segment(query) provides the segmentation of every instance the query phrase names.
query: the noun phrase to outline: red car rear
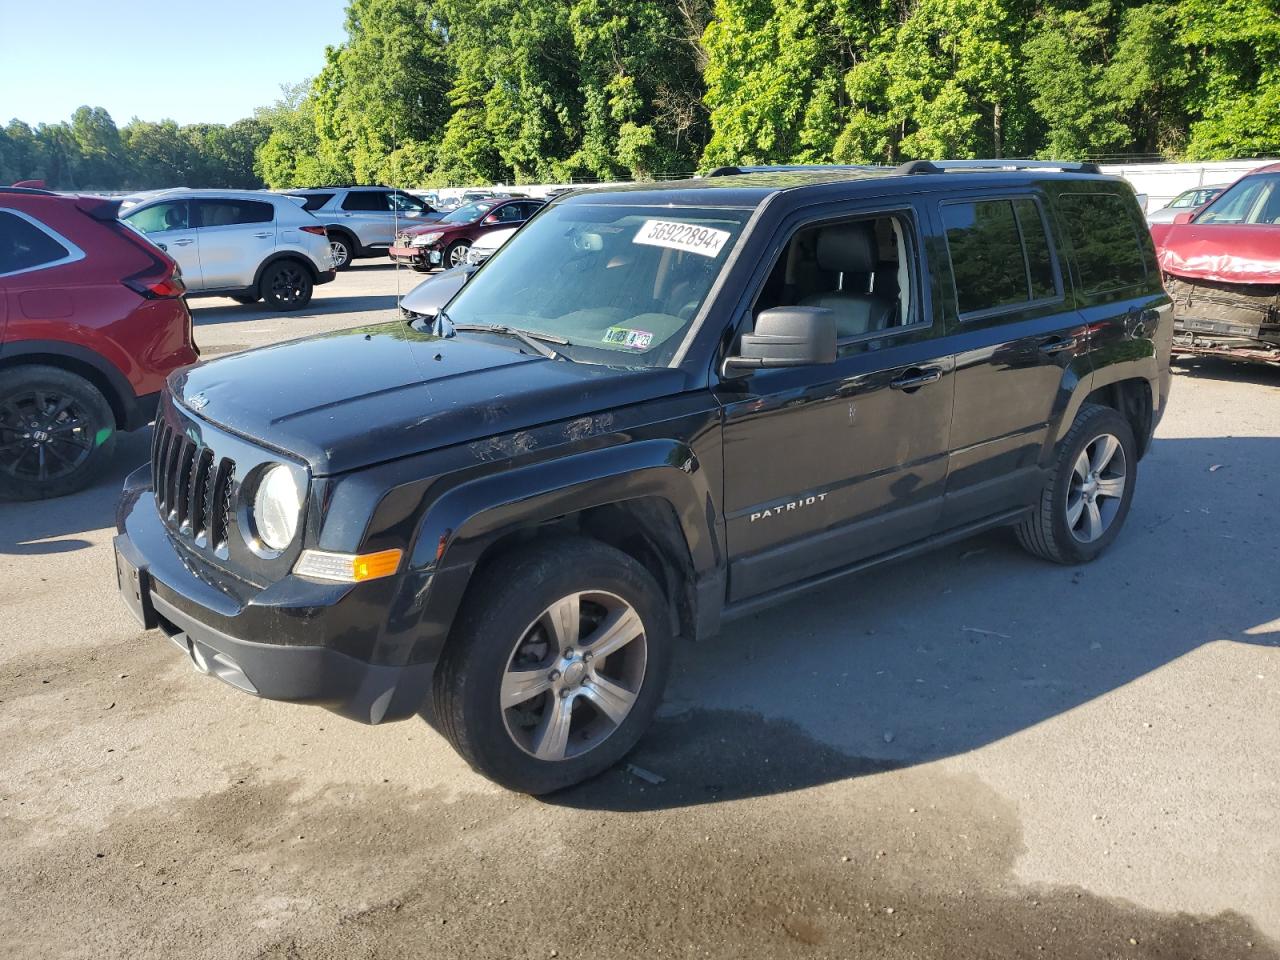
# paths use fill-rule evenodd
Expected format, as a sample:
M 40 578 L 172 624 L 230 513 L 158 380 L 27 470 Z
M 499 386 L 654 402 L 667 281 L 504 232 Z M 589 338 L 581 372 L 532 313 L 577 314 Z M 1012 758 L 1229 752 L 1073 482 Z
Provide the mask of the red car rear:
M 1250 171 L 1199 212 L 1178 215 L 1173 224 L 1154 224 L 1151 229 L 1160 264 L 1175 308 L 1175 352 L 1223 355 L 1243 359 L 1280 362 L 1280 163 Z
M 116 218 L 116 203 L 99 198 L 66 196 L 39 190 L 0 187 L 0 498 L 34 499 L 64 495 L 89 485 L 110 459 L 117 432 L 141 428 L 152 419 L 157 396 L 169 373 L 198 359 L 180 273 L 173 260 Z

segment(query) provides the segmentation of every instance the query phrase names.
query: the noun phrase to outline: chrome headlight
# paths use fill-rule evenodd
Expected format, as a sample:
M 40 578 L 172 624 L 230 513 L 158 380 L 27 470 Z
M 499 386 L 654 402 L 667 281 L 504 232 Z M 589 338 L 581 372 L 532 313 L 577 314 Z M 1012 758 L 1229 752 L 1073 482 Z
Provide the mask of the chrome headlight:
M 276 464 L 265 471 L 260 478 L 255 491 L 252 509 L 252 525 L 260 542 L 270 550 L 281 551 L 288 547 L 293 541 L 297 533 L 303 506 L 303 492 L 294 471 L 284 464 Z
M 418 246 L 426 246 L 435 243 L 443 236 L 443 232 L 437 231 L 417 236 L 413 241 L 413 245 Z

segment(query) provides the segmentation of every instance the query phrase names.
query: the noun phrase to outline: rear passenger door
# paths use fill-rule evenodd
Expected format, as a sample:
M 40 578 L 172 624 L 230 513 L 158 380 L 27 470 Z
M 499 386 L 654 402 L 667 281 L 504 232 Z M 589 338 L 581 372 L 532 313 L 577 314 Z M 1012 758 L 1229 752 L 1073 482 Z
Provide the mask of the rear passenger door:
M 933 206 L 945 248 L 939 268 L 950 273 L 945 310 L 955 362 L 955 408 L 942 527 L 949 530 L 1033 502 L 1042 485 L 1041 458 L 1051 422 L 1079 379 L 1088 375 L 1086 327 L 1068 298 L 1045 196 L 1037 190 L 949 196 Z
M 255 282 L 258 268 L 274 249 L 276 241 L 275 214 L 273 205 L 269 202 L 232 198 L 228 199 L 199 199 L 191 201 L 197 217 L 200 253 L 205 290 L 248 288 Z
M 391 208 L 389 191 L 377 190 L 350 190 L 341 202 L 341 217 L 355 234 L 362 247 L 388 248 L 394 239 L 395 223 Z

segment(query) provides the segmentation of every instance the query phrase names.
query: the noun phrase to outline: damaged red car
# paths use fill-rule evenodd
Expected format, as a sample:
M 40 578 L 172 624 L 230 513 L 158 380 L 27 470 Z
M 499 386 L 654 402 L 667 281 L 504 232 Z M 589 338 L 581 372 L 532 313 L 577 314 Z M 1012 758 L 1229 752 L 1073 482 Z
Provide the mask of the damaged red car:
M 1151 228 L 1167 290 L 1174 300 L 1175 322 L 1174 353 L 1212 355 L 1280 364 L 1280 164 L 1272 164 L 1248 173 L 1200 211 L 1180 214 L 1172 224 L 1155 224 Z

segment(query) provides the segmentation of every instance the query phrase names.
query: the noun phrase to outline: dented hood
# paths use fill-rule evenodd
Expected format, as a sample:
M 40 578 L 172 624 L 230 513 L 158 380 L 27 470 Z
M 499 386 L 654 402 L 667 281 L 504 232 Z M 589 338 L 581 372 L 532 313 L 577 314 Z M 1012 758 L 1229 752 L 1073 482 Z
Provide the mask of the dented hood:
M 1189 224 L 1152 225 L 1152 234 L 1162 271 L 1180 277 L 1228 283 L 1255 284 L 1280 284 L 1280 225 L 1260 224 L 1217 224 L 1203 225 Z
M 302 457 L 316 475 L 328 475 L 460 443 L 467 443 L 588 415 L 680 391 L 685 375 L 677 369 L 629 369 L 548 359 L 519 352 L 519 341 L 469 333 L 442 340 L 396 322 L 303 339 L 229 356 L 174 374 L 169 385 L 176 400 L 207 420 L 248 439 Z

